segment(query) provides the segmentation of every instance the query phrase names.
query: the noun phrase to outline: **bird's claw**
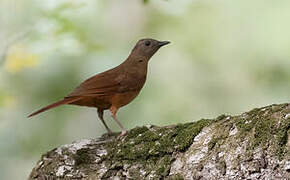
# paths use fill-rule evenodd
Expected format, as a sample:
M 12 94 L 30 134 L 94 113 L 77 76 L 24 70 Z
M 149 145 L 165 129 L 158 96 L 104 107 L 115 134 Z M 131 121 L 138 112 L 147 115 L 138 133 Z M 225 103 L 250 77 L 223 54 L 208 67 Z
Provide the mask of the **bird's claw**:
M 128 134 L 128 131 L 126 130 L 122 130 L 121 135 L 122 136 L 124 136 Z
M 109 131 L 111 132 L 108 132 L 102 135 L 102 137 L 107 138 L 115 136 L 118 136 L 118 134 L 119 133 L 115 132 Z

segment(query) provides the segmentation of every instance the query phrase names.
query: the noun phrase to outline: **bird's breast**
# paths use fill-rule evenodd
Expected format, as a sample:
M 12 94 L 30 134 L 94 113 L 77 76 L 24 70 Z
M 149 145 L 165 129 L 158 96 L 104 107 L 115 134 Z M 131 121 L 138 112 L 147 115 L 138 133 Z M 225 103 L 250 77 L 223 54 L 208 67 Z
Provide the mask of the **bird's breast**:
M 113 106 L 118 107 L 118 108 L 126 105 L 132 101 L 139 93 L 143 87 L 145 83 L 146 79 L 146 75 L 142 76 L 144 77 L 132 76 L 125 81 L 121 82 L 121 88 L 119 92 L 112 96 L 111 102 Z
M 113 95 L 111 100 L 112 106 L 114 106 L 118 108 L 126 105 L 129 103 L 139 94 L 140 90 L 136 91 L 130 91 L 122 93 L 118 93 L 114 95 Z

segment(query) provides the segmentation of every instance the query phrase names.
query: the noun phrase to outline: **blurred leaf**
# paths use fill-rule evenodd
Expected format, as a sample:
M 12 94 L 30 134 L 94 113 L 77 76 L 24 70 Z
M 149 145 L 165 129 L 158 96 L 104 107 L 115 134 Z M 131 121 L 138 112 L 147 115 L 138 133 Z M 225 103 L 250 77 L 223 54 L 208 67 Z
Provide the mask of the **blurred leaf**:
M 256 82 L 266 84 L 272 89 L 277 86 L 285 86 L 290 77 L 290 75 L 287 64 L 265 64 L 267 63 L 264 64 L 259 66 L 255 66 L 251 67 L 251 70 L 255 79 Z
M 144 5 L 145 4 L 149 2 L 149 0 L 143 0 Z
M 0 107 L 7 106 L 13 106 L 15 104 L 16 100 L 13 96 L 10 95 L 6 92 L 2 90 L 0 90 Z
M 31 67 L 33 67 L 37 65 L 39 59 L 38 55 L 32 53 L 27 50 L 24 46 L 18 45 L 19 46 L 14 46 L 10 48 L 10 52 L 8 53 L 6 58 L 5 67 L 6 71 L 10 72 L 11 73 L 16 73 L 20 71 L 24 68 Z
M 6 50 L 2 51 L 4 52 L 0 52 L 3 54 L 0 54 L 0 67 L 3 65 L 6 59 Z
M 102 46 L 94 41 L 88 31 L 86 27 L 82 26 L 81 23 L 70 17 L 67 17 L 61 13 L 65 10 L 72 10 L 80 7 L 76 6 L 70 3 L 66 3 L 62 5 L 61 5 L 57 8 L 51 11 L 47 11 L 43 13 L 44 17 L 53 21 L 56 23 L 57 27 L 55 31 L 55 35 L 58 36 L 65 34 L 72 34 L 76 40 L 80 42 L 88 51 L 93 50 L 91 51 L 102 49 Z
M 3 51 L 0 51 L 0 66 L 4 64 L 5 60 L 7 59 L 7 55 L 10 47 L 25 36 L 31 31 L 31 29 L 27 29 L 27 30 L 19 32 L 13 36 L 9 38 L 3 48 L 4 49 L 0 49 Z

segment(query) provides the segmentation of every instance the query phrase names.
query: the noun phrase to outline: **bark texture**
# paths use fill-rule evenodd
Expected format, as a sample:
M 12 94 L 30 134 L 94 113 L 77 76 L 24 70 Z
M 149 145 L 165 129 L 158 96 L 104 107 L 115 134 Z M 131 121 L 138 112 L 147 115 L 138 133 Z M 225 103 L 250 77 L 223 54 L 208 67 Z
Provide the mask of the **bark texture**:
M 164 127 L 151 126 L 137 127 L 131 130 L 127 136 L 121 138 L 117 135 L 109 137 L 105 135 L 97 139 L 87 139 L 79 141 L 53 149 L 42 156 L 32 171 L 29 177 L 30 180 L 41 179 L 246 179 L 290 179 L 290 104 L 279 104 L 255 109 L 237 116 L 222 115 L 214 119 L 204 119 L 194 122 Z

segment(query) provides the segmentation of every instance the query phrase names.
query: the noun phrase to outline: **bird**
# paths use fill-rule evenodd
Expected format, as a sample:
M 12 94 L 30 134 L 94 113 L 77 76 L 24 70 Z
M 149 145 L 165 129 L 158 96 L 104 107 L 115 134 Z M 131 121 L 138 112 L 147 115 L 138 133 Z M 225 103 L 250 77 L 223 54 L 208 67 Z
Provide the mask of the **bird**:
M 103 116 L 105 110 L 109 110 L 113 119 L 122 130 L 121 136 L 125 136 L 128 132 L 117 118 L 116 115 L 119 109 L 120 108 L 128 104 L 137 97 L 144 85 L 146 80 L 149 60 L 161 47 L 171 43 L 168 41 L 160 41 L 150 38 L 145 38 L 138 41 L 127 58 L 119 65 L 113 68 L 93 76 L 83 82 L 70 93 L 61 100 L 46 106 L 34 112 L 28 116 L 28 118 L 53 108 L 63 105 L 74 105 L 98 108 L 97 109 L 98 116 L 109 134 L 113 133 L 106 123 Z

